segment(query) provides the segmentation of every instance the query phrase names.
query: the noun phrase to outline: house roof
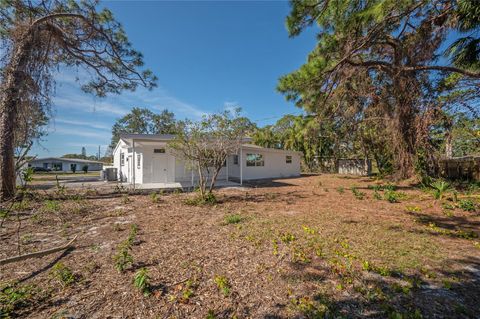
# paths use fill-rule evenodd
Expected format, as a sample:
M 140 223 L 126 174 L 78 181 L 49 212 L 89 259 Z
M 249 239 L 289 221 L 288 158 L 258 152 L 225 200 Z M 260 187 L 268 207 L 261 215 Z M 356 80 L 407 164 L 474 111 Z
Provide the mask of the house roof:
M 129 145 L 131 145 L 133 140 L 154 141 L 170 141 L 174 139 L 176 135 L 170 134 L 120 134 L 120 140 L 122 140 Z M 266 148 L 253 144 L 248 143 L 253 139 L 249 137 L 245 137 L 244 140 L 246 143 L 242 144 L 242 148 L 246 149 L 250 149 L 263 150 L 271 152 L 296 153 L 302 154 L 300 153 L 302 152 L 287 150 L 270 148 Z M 120 141 L 116 145 L 114 152 L 118 148 Z
M 35 162 L 39 162 L 51 160 L 56 161 L 72 162 L 79 163 L 91 163 L 104 164 L 103 162 L 92 160 L 82 159 L 72 158 L 52 157 L 48 157 L 44 158 L 37 158 L 33 160 L 29 161 L 29 163 Z

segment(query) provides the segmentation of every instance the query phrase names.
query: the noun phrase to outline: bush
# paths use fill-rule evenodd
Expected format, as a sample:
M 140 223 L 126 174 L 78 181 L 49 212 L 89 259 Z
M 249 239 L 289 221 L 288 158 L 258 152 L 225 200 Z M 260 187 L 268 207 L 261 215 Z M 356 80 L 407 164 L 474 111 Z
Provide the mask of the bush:
M 229 214 L 224 217 L 225 224 L 235 224 L 239 223 L 243 221 L 243 217 L 241 215 L 237 214 Z
M 472 212 L 473 212 L 476 210 L 476 206 L 474 202 L 473 201 L 468 199 L 463 199 L 465 200 L 460 200 L 458 204 L 458 207 L 465 211 Z
M 194 206 L 205 205 L 213 205 L 217 203 L 217 201 L 216 197 L 212 192 L 208 192 L 203 197 L 199 194 L 192 198 L 188 198 L 185 200 L 185 204 Z
M 84 165 L 82 168 L 82 169 L 85 174 L 88 173 L 88 165 Z

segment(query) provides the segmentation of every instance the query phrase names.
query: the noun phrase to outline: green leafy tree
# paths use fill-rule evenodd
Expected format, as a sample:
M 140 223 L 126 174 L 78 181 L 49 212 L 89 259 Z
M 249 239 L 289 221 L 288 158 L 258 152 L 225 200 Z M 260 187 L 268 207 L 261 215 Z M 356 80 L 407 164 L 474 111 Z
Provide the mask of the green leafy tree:
M 480 77 L 480 73 L 475 67 L 478 55 L 467 53 L 475 51 L 459 44 L 447 52 L 443 52 L 444 45 L 452 37 L 459 38 L 458 30 L 477 31 L 480 2 L 469 0 L 447 1 L 378 0 L 370 1 L 342 0 L 338 1 L 318 0 L 304 1 L 292 0 L 290 14 L 287 20 L 287 27 L 291 36 L 299 35 L 305 28 L 315 24 L 318 28 L 318 43 L 310 54 L 306 63 L 297 70 L 281 78 L 277 89 L 299 106 L 336 126 L 338 120 L 346 122 L 342 126 L 357 129 L 360 122 L 377 123 L 386 122 L 385 128 L 377 124 L 378 131 L 373 135 L 369 133 L 368 137 L 389 135 L 390 147 L 397 176 L 402 178 L 412 176 L 419 150 L 429 155 L 432 146 L 429 134 L 431 127 L 435 122 L 435 110 L 439 108 L 436 92 L 432 90 L 433 82 L 449 74 L 455 74 L 471 80 L 470 85 L 475 85 Z M 452 56 L 453 60 L 449 65 L 438 59 L 443 53 Z M 461 55 L 468 55 L 468 62 L 462 62 Z M 476 43 L 476 38 L 469 38 L 468 43 Z
M 116 122 L 112 128 L 112 138 L 110 146 L 113 150 L 118 142 L 120 134 L 124 133 L 147 134 L 175 134 L 177 123 L 173 113 L 167 110 L 163 110 L 159 115 L 146 108 L 133 107 L 130 113 L 119 119 Z
M 216 114 L 206 115 L 199 121 L 185 121 L 180 127 L 175 138 L 170 145 L 180 158 L 183 158 L 187 164 L 192 163 L 192 169 L 196 170 L 198 174 L 198 184 L 201 198 L 205 200 L 211 195 L 218 176 L 226 161 L 228 155 L 237 154 L 244 139 L 252 124 L 247 118 L 240 116 L 240 108 L 232 112 L 226 111 Z
M 115 20 L 112 13 L 107 9 L 97 9 L 98 1 L 93 0 L 77 1 L 46 0 L 42 1 L 12 0 L 5 0 L 0 3 L 0 36 L 3 44 L 2 51 L 2 65 L 0 97 L 0 199 L 7 199 L 14 196 L 15 184 L 14 161 L 14 129 L 17 124 L 17 115 L 21 105 L 33 105 L 43 111 L 49 107 L 54 86 L 52 74 L 61 67 L 74 67 L 91 70 L 90 80 L 82 85 L 84 91 L 103 97 L 108 93 L 119 93 L 124 90 L 135 90 L 139 85 L 149 88 L 154 87 L 156 79 L 150 70 L 143 70 L 143 55 L 133 49 L 120 23 Z

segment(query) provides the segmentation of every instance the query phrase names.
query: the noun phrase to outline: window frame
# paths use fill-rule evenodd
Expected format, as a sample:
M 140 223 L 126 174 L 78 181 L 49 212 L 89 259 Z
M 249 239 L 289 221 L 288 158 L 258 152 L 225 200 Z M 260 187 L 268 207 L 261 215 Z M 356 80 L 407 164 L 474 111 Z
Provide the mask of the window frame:
M 125 164 L 125 154 L 124 152 L 120 152 L 120 166 L 124 166 Z
M 260 153 L 247 153 L 246 156 L 246 166 L 249 167 L 264 167 L 265 165 L 264 155 Z M 253 159 L 249 159 L 249 157 L 256 157 Z
M 293 160 L 293 159 L 292 155 L 286 155 L 285 162 L 286 160 L 286 164 L 292 164 Z
M 141 169 L 141 154 L 136 154 L 137 156 L 137 169 Z
M 153 151 L 154 154 L 166 154 L 166 149 L 164 148 L 154 148 Z
M 239 165 L 239 155 L 233 155 L 233 164 L 235 165 Z

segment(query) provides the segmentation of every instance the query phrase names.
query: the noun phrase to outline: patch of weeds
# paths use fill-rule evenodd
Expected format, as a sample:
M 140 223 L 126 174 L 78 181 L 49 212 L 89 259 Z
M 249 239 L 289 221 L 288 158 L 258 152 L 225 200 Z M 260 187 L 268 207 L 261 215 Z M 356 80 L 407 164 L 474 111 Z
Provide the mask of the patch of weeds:
M 159 203 L 160 201 L 160 197 L 158 193 L 156 192 L 154 192 L 150 194 L 150 199 L 152 202 L 153 203 Z
M 23 200 L 14 202 L 11 209 L 14 211 L 25 211 L 30 209 L 31 205 L 30 206 L 30 201 L 27 199 L 21 199 Z
M 115 264 L 115 268 L 120 272 L 122 272 L 129 266 L 133 263 L 133 257 L 130 253 L 138 231 L 138 226 L 132 223 L 130 232 L 128 238 L 117 246 L 117 252 L 113 257 Z
M 23 286 L 19 286 L 14 283 L 9 283 L 0 287 L 0 318 L 16 318 L 15 312 L 21 308 L 26 306 L 30 303 L 33 298 L 35 291 L 34 287 L 29 285 Z
M 386 190 L 384 194 L 384 199 L 391 203 L 398 203 L 402 195 L 394 191 L 390 190 Z
M 387 311 L 389 319 L 422 319 L 423 317 L 419 309 L 415 309 L 415 311 L 400 312 L 393 310 L 391 310 Z
M 339 194 L 343 194 L 344 192 L 344 187 L 340 187 L 342 186 L 336 188 L 336 189 Z
M 148 270 L 144 267 L 143 267 L 135 273 L 134 279 L 133 283 L 135 288 L 136 288 L 146 297 L 148 297 L 151 293 L 150 276 L 149 278 Z
M 374 190 L 373 197 L 374 199 L 378 200 L 382 200 L 382 196 L 380 194 L 377 190 Z
M 313 298 L 305 297 L 297 298 L 293 298 L 289 301 L 294 311 L 301 313 L 306 318 L 330 318 L 331 314 L 330 306 L 331 308 L 331 303 L 325 296 L 321 295 L 317 295 Z
M 281 241 L 285 244 L 288 244 L 296 240 L 296 238 L 293 234 L 287 233 L 285 233 L 280 236 Z
M 52 278 L 54 279 L 64 288 L 73 284 L 76 280 L 76 278 L 71 269 L 60 262 L 57 262 L 53 267 L 51 273 Z
M 217 317 L 214 311 L 215 310 L 210 310 L 212 309 L 208 310 L 207 315 L 205 318 L 208 319 L 217 319 Z
M 459 229 L 453 230 L 442 228 L 438 226 L 433 222 L 429 222 L 428 226 L 433 232 L 449 236 L 454 237 L 462 238 L 470 240 L 473 239 L 478 238 L 478 236 L 474 231 L 466 230 Z
M 231 291 L 231 287 L 229 282 L 227 278 L 224 276 L 215 276 L 214 281 L 217 286 L 217 287 L 221 293 L 225 296 L 227 296 L 229 295 Z
M 273 250 L 273 254 L 274 256 L 278 256 L 279 252 L 279 246 L 277 241 L 276 240 L 272 240 Z M 479 247 L 480 249 L 480 244 Z
M 237 224 L 243 221 L 244 219 L 241 215 L 237 214 L 229 214 L 224 217 L 224 223 L 228 225 L 229 224 Z
M 407 205 L 405 208 L 406 211 L 409 212 L 414 213 L 418 213 L 422 211 L 422 209 L 420 207 L 416 206 Z
M 44 203 L 43 207 L 45 211 L 50 212 L 57 212 L 59 209 L 59 203 L 57 201 L 51 200 L 46 200 Z
M 453 210 L 455 209 L 454 205 L 453 205 L 449 203 L 442 203 L 441 205 L 443 209 L 449 210 Z
M 351 190 L 356 199 L 363 200 L 365 196 L 365 193 L 360 191 L 355 187 L 351 187 Z
M 192 298 L 195 294 L 195 290 L 198 286 L 197 282 L 193 279 L 188 279 L 185 285 L 185 287 L 182 292 L 182 296 L 181 298 L 182 302 L 187 303 L 189 302 L 190 298 Z
M 313 229 L 309 227 L 304 225 L 305 226 L 302 226 L 303 229 L 306 234 L 312 235 L 316 234 L 316 231 Z
M 131 200 L 128 194 L 126 193 L 122 195 L 122 203 L 125 204 L 125 205 L 130 203 L 131 201 Z
M 266 199 L 273 200 L 277 198 L 278 196 L 278 194 L 274 193 L 266 193 L 265 196 Z
M 480 249 L 480 242 L 476 241 L 473 243 L 474 247 L 475 247 L 479 249 Z
M 471 212 L 475 212 L 476 210 L 476 206 L 473 200 L 467 199 L 463 199 L 458 202 L 458 207 L 463 210 L 466 211 Z
M 362 264 L 362 269 L 366 271 L 373 272 L 374 272 L 382 276 L 389 276 L 393 273 L 386 267 L 382 266 L 377 266 L 367 261 L 363 261 Z
M 26 234 L 22 235 L 20 239 L 22 243 L 22 244 L 26 245 L 32 242 L 33 242 L 33 235 L 29 234 Z
M 185 199 L 185 204 L 192 206 L 211 205 L 217 204 L 217 200 L 215 195 L 211 192 L 208 193 L 204 195 L 206 196 L 197 195 L 193 197 Z

